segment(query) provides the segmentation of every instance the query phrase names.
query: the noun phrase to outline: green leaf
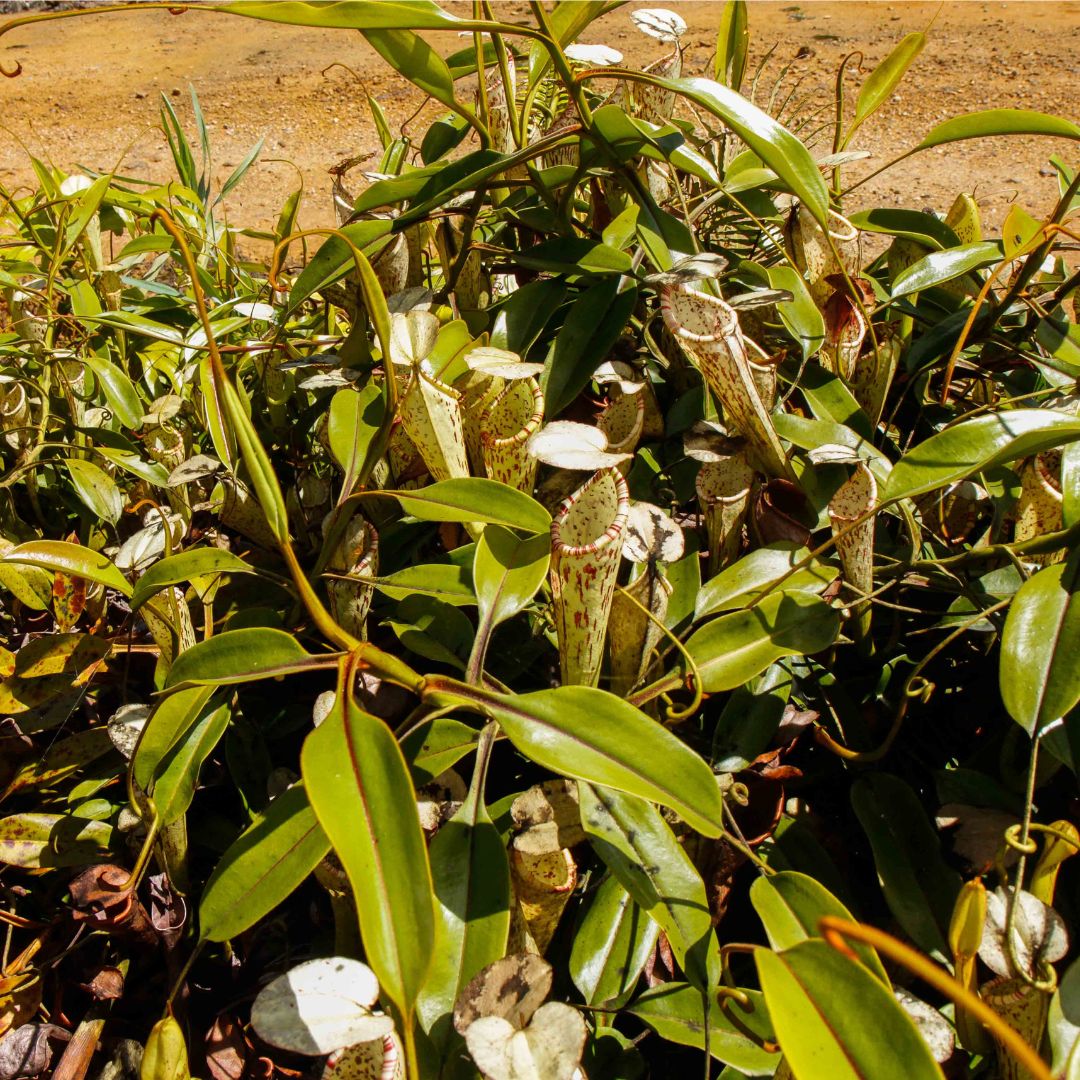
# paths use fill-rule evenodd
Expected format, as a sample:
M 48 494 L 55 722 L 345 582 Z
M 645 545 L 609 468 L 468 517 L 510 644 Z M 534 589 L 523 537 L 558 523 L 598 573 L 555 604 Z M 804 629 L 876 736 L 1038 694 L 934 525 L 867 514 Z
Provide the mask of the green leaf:
M 574 301 L 562 327 L 556 336 L 550 360 L 542 379 L 545 401 L 545 416 L 550 419 L 555 417 L 574 400 L 590 380 L 597 367 L 606 360 L 613 346 L 623 332 L 636 303 L 638 293 L 629 278 L 611 277 L 588 288 Z
M 229 426 L 248 472 L 256 496 L 273 534 L 280 545 L 287 545 L 289 538 L 289 525 L 285 500 L 272 464 L 246 411 L 234 386 L 227 381 L 222 388 Z
M 489 525 L 476 545 L 473 568 L 473 581 L 479 609 L 479 623 L 478 636 L 515 615 L 529 603 L 546 579 L 551 551 L 550 537 L 544 532 L 523 539 L 501 525 Z
M 998 262 L 1002 257 L 1001 244 L 996 241 L 986 241 L 961 246 L 947 250 L 931 252 L 900 273 L 892 284 L 891 295 L 894 300 L 953 280 L 979 268 Z
M 561 280 L 547 278 L 525 284 L 514 292 L 503 302 L 493 309 L 496 313 L 490 342 L 492 346 L 525 355 L 535 342 L 552 316 L 559 308 L 566 294 L 566 285 Z
M 950 226 L 934 215 L 912 210 L 892 208 L 874 208 L 849 215 L 849 220 L 861 231 L 881 233 L 912 240 L 933 250 L 949 249 L 959 245 L 960 241 Z
M 548 15 L 549 27 L 561 48 L 575 41 L 588 25 L 608 9 L 608 4 L 603 0 L 560 0 Z M 528 72 L 528 84 L 531 89 L 552 64 L 549 49 L 539 42 L 534 42 L 529 55 Z
M 178 656 L 169 671 L 165 688 L 173 688 L 189 685 L 223 685 L 256 680 L 304 670 L 332 662 L 333 656 L 314 656 L 303 649 L 293 636 L 283 631 L 265 627 L 249 627 L 220 633 L 187 649 Z
M 811 296 L 804 277 L 796 268 L 785 265 L 778 265 L 767 269 L 767 279 L 771 288 L 791 292 L 793 300 L 783 301 L 776 305 L 778 313 L 786 329 L 799 344 L 804 358 L 809 358 L 819 350 L 825 339 L 825 324 L 821 313 Z
M 528 268 L 572 277 L 581 274 L 597 275 L 626 274 L 632 270 L 632 259 L 625 251 L 605 243 L 596 243 L 588 239 L 559 237 L 516 252 L 512 256 L 515 263 Z M 604 309 L 597 307 L 598 314 Z
M 480 732 L 456 719 L 437 717 L 420 723 L 401 739 L 401 749 L 410 769 L 415 786 L 420 787 L 432 781 L 476 748 Z
M 464 21 L 445 11 L 429 0 L 341 0 L 329 4 L 316 0 L 236 0 L 219 6 L 216 10 L 248 17 L 293 25 L 364 30 L 378 28 L 445 29 L 458 30 Z
M 1080 126 L 1058 117 L 1034 111 L 1014 109 L 997 109 L 969 113 L 946 121 L 934 127 L 914 149 L 921 150 L 960 140 L 1007 135 L 1043 135 L 1061 137 L 1076 140 L 1080 139 Z
M 636 903 L 665 931 L 675 957 L 691 982 L 699 991 L 707 992 L 720 978 L 721 961 L 704 885 L 696 868 L 657 809 L 642 799 L 589 784 L 580 784 L 581 820 L 595 850 Z
M 361 251 L 374 254 L 374 245 L 381 241 L 380 247 L 386 244 L 392 231 L 393 223 L 390 219 L 373 219 L 355 222 L 342 226 L 338 231 L 341 235 L 331 235 L 320 247 L 294 282 L 289 298 L 289 308 L 293 309 L 313 294 L 339 278 L 350 268 L 355 268 L 355 260 L 350 243 Z
M 482 800 L 474 789 L 455 815 L 438 830 L 430 845 L 431 869 L 436 906 L 436 928 L 434 961 L 418 1004 L 422 1024 L 442 1048 L 452 1033 L 450 1019 L 456 1000 L 466 985 L 481 969 L 505 955 L 510 927 L 511 883 L 506 847 Z
M 727 0 L 719 23 L 714 68 L 716 81 L 737 92 L 741 88 L 749 47 L 749 36 L 746 0 Z
M 262 149 L 265 137 L 260 137 L 224 182 L 214 203 L 220 203 L 241 180 L 256 160 Z
M 576 931 L 569 961 L 569 974 L 588 1005 L 620 1009 L 630 997 L 656 944 L 660 926 L 633 900 L 616 876 L 608 876 L 594 894 Z M 700 1004 L 700 993 L 694 992 Z
M 851 799 L 854 810 L 870 841 L 885 900 L 897 921 L 921 950 L 943 956 L 949 955 L 947 935 L 955 898 L 961 883 L 959 875 L 945 864 L 941 852 L 939 839 L 914 791 L 899 779 L 884 772 L 861 777 L 852 788 Z
M 1002 699 L 1011 716 L 1032 736 L 1054 721 L 1067 716 L 1080 700 L 1080 595 L 1080 553 L 1074 552 L 1068 560 L 1042 569 L 1023 584 L 1016 594 L 1008 611 L 1001 642 L 1000 679 Z
M 384 395 L 380 386 L 372 380 L 360 392 L 347 387 L 337 391 L 331 400 L 327 425 L 327 436 L 331 453 L 335 461 L 345 474 L 341 490 L 347 495 L 355 488 L 358 479 L 369 473 L 374 463 L 367 461 L 382 429 L 386 412 Z
M 40 540 L 27 542 L 16 547 L 2 557 L 5 562 L 26 564 L 101 584 L 118 591 L 125 596 L 130 596 L 132 592 L 130 585 L 113 563 L 101 554 L 83 546 L 65 541 Z
M 649 989 L 639 996 L 626 1011 L 643 1021 L 664 1040 L 705 1050 L 705 1019 L 702 993 L 685 983 L 669 982 Z M 708 1023 L 710 1056 L 748 1076 L 771 1075 L 778 1063 L 779 1054 L 768 1052 L 737 1029 L 717 1003 L 712 1003 Z M 773 1040 L 772 1027 L 762 994 L 754 990 L 742 990 L 753 1004 L 753 1012 L 745 1013 L 732 1002 L 727 1010 L 734 1013 L 740 1022 L 763 1040 Z
M 182 690 L 160 699 L 147 721 L 132 757 L 132 775 L 141 788 L 149 790 L 161 762 L 169 752 L 206 713 L 216 687 L 200 686 Z
M 364 37 L 389 65 L 428 95 L 448 106 L 455 107 L 454 81 L 449 68 L 443 58 L 418 35 L 407 29 L 369 29 L 364 31 Z
M 547 532 L 551 524 L 550 514 L 529 495 L 493 480 L 469 477 L 444 480 L 416 490 L 381 492 L 397 499 L 406 513 L 422 520 L 444 522 L 475 522 L 500 525 L 533 533 Z
M 64 867 L 80 866 L 99 861 L 111 845 L 114 833 L 112 826 L 106 822 L 50 813 L 20 813 L 0 819 L 0 863 L 25 868 Z
M 193 799 L 201 766 L 224 734 L 231 716 L 231 708 L 222 701 L 211 709 L 204 710 L 198 719 L 172 746 L 158 764 L 152 795 L 163 826 L 168 826 L 185 814 Z
M 873 433 L 870 421 L 843 380 L 819 365 L 808 365 L 798 380 L 799 389 L 814 414 L 815 420 L 789 413 L 778 413 L 773 417 L 778 434 L 804 449 L 813 449 L 827 442 L 835 442 L 849 446 L 872 465 L 876 464 L 875 474 L 883 477 L 891 468 L 891 463 L 872 443 Z M 823 422 L 833 426 L 828 438 L 825 429 L 817 426 Z
M 809 940 L 779 954 L 760 947 L 754 953 L 761 986 L 777 1038 L 795 1077 L 827 1077 L 831 1080 L 943 1080 L 941 1072 L 916 1026 L 886 987 L 862 965 L 819 940 Z
M 686 648 L 698 667 L 704 692 L 711 693 L 734 689 L 766 669 L 771 663 L 786 656 L 812 654 L 829 647 L 839 635 L 839 617 L 829 604 L 815 596 L 804 592 L 786 591 L 770 593 L 756 607 L 723 615 L 700 628 L 686 641 Z
M 366 957 L 383 991 L 409 1021 L 434 956 L 435 926 L 431 872 L 412 785 L 402 752 L 385 723 L 356 706 L 351 685 L 354 668 L 343 660 L 334 709 L 305 740 L 301 756 L 302 771 L 311 803 L 352 884 Z
M 765 112 L 730 88 L 712 80 L 697 78 L 669 79 L 651 76 L 649 80 L 685 97 L 719 118 L 747 144 L 769 168 L 775 172 L 820 224 L 827 229 L 828 192 L 819 168 L 810 153 L 799 139 Z
M 771 947 L 777 951 L 783 951 L 805 940 L 820 937 L 818 928 L 821 917 L 828 916 L 854 921 L 850 912 L 826 887 L 812 877 L 793 871 L 782 871 L 772 875 L 757 878 L 750 887 L 750 900 L 765 928 Z M 862 962 L 887 987 L 892 987 L 889 978 L 875 950 L 864 943 L 852 942 L 851 946 Z
M 213 547 L 202 547 L 187 550 L 160 560 L 148 569 L 138 580 L 129 602 L 133 610 L 137 610 L 149 597 L 169 586 L 203 576 L 224 573 L 256 574 L 256 569 L 232 553 Z
M 800 387 L 815 413 L 815 418 L 809 418 L 786 412 L 776 412 L 772 416 L 777 432 L 785 439 L 802 449 L 811 450 L 829 443 L 848 447 L 865 460 L 880 482 L 891 472 L 892 462 L 855 428 L 870 425 L 865 415 L 859 409 L 848 425 L 836 417 L 828 418 L 817 416 L 818 411 L 824 412 L 834 407 L 838 413 L 845 412 L 854 399 L 841 397 L 843 386 L 834 376 L 831 384 L 829 374 L 814 372 Z
M 75 458 L 69 458 L 64 460 L 74 488 L 80 499 L 93 515 L 114 525 L 118 522 L 123 512 L 124 501 L 119 489 L 111 477 L 98 466 L 88 461 Z
M 107 359 L 92 352 L 88 351 L 81 356 L 82 363 L 94 373 L 109 406 L 123 425 L 131 429 L 140 428 L 144 410 L 142 404 L 131 380 L 120 368 Z
M 863 83 L 857 98 L 855 116 L 843 140 L 846 146 L 856 129 L 890 97 L 910 66 L 925 46 L 927 38 L 924 32 L 914 32 L 906 35 L 887 57 L 879 64 Z
M 807 549 L 783 549 L 768 547 L 755 550 L 711 578 L 699 591 L 695 609 L 695 619 L 699 620 L 709 615 L 728 610 L 743 608 L 755 602 L 809 553 Z M 783 587 L 785 592 L 804 592 L 819 594 L 839 575 L 835 567 L 814 561 L 785 580 Z
M 633 706 L 605 691 L 589 687 L 567 686 L 524 694 L 500 694 L 444 679 L 439 688 L 447 690 L 447 700 L 470 706 L 496 720 L 517 748 L 541 766 L 565 776 L 607 786 L 665 805 L 676 811 L 692 827 L 707 836 L 718 836 L 722 830 L 722 802 L 717 782 L 707 764 L 682 741 Z
M 469 568 L 447 563 L 411 565 L 384 578 L 373 579 L 375 586 L 381 592 L 395 600 L 404 600 L 413 595 L 428 596 L 456 606 L 469 606 L 476 603 Z
M 183 332 L 177 328 L 157 322 L 135 313 L 123 311 L 110 312 L 97 315 L 84 315 L 79 318 L 81 322 L 97 323 L 116 329 L 179 346 L 185 345 Z
M 978 417 L 958 423 L 932 436 L 916 446 L 896 463 L 882 491 L 882 501 L 913 497 L 990 468 L 1080 439 L 1080 419 L 1068 414 L 1040 409 L 1017 409 Z
M 223 941 L 236 937 L 255 924 L 295 891 L 330 850 L 330 844 L 311 807 L 303 783 L 298 783 L 278 796 L 225 851 L 206 884 L 199 906 L 199 932 L 202 940 Z

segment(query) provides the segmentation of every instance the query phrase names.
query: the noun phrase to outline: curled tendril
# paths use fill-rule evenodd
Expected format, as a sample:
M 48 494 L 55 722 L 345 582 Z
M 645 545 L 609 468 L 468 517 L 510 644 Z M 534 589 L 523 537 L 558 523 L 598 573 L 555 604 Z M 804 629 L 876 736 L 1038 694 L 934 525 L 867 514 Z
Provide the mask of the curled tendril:
M 0 74 L 7 78 L 14 78 L 18 77 L 22 74 L 23 68 L 21 62 L 16 61 L 13 69 L 9 69 L 0 62 Z
M 1022 827 L 1019 823 L 1007 828 L 1004 832 L 1004 841 L 1006 846 L 1022 854 L 1032 855 L 1038 851 L 1038 843 L 1030 837 L 1025 842 L 1020 835 Z

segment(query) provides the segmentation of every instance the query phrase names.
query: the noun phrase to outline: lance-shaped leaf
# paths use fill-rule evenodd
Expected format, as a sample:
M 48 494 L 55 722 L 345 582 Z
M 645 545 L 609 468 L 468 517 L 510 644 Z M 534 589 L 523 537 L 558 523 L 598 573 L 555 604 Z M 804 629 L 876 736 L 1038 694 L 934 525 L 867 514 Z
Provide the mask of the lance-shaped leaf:
M 667 935 L 675 957 L 693 985 L 703 992 L 715 984 L 720 972 L 720 957 L 703 882 L 692 862 L 658 811 L 645 801 L 592 785 L 580 784 L 582 825 L 591 837 L 594 848 L 635 901 L 660 925 Z
M 1074 553 L 1067 561 L 1042 569 L 1022 585 L 1010 606 L 1002 638 L 1000 677 L 1002 699 L 1011 716 L 1032 736 L 1049 724 L 1069 714 L 1080 699 L 1080 667 L 1076 662 L 1080 640 L 1080 556 Z
M 857 276 L 859 270 L 859 232 L 852 223 L 834 211 L 829 211 L 829 228 L 827 233 L 808 209 L 800 205 L 790 226 L 792 256 L 795 263 L 803 273 L 812 297 L 819 308 L 824 308 L 825 302 L 835 289 L 835 284 L 826 280 L 833 275 Z
M 1080 419 L 1067 413 L 1041 409 L 1018 409 L 983 415 L 951 426 L 920 443 L 896 463 L 882 492 L 882 498 L 892 500 L 918 495 L 987 469 L 1080 439 Z
M 1011 109 L 993 109 L 965 114 L 937 125 L 925 136 L 916 149 L 920 150 L 967 139 L 1006 135 L 1022 134 L 1056 136 L 1080 141 L 1080 126 L 1059 117 L 1031 110 Z
M 907 34 L 881 63 L 869 75 L 860 89 L 856 104 L 855 115 L 843 141 L 843 145 L 847 145 L 856 129 L 885 103 L 901 80 L 909 67 L 921 52 L 926 42 L 926 34 L 921 31 Z
M 492 525 L 485 529 L 477 544 L 473 567 L 473 579 L 480 615 L 480 632 L 487 632 L 489 628 L 505 621 L 525 608 L 542 585 L 547 573 L 550 556 L 549 538 L 539 534 L 522 539 L 510 530 L 498 525 Z
M 569 962 L 570 975 L 588 1005 L 618 1008 L 628 1000 L 655 945 L 660 927 L 633 899 L 617 878 L 613 875 L 606 878 L 594 895 L 576 932 Z
M 780 1045 L 795 1077 L 828 1077 L 841 1080 L 940 1080 L 943 1076 L 920 1032 L 886 986 L 864 966 L 819 940 L 808 940 L 778 954 L 762 947 L 754 952 L 760 982 Z M 880 1052 L 883 1045 L 890 1047 L 887 1055 Z
M 195 723 L 180 737 L 176 740 L 156 767 L 152 793 L 162 826 L 169 826 L 186 813 L 194 796 L 201 766 L 220 741 L 233 713 L 226 702 L 218 702 L 215 707 L 204 710 Z
M 750 899 L 765 928 L 773 950 L 784 950 L 805 940 L 819 936 L 818 924 L 821 917 L 830 916 L 852 921 L 852 915 L 845 906 L 816 879 L 795 871 L 783 871 L 766 877 L 758 878 L 750 887 Z M 888 987 L 891 983 L 876 951 L 868 944 L 854 942 L 851 947 L 864 965 Z
M 625 480 L 617 470 L 609 469 L 597 472 L 562 505 L 551 525 L 552 557 L 550 574 L 559 646 L 562 680 L 565 685 L 595 686 L 598 681 L 629 506 L 629 495 Z
M 226 573 L 251 574 L 257 572 L 251 565 L 232 553 L 215 547 L 200 547 L 189 549 L 160 560 L 152 565 L 138 580 L 130 601 L 133 610 L 138 609 L 147 599 L 166 587 L 197 578 Z
M 510 924 L 510 873 L 505 846 L 478 792 L 472 791 L 456 814 L 438 830 L 431 843 L 430 854 L 436 904 L 436 944 L 434 961 L 418 1003 L 419 1017 L 426 1031 L 440 1045 L 450 1034 L 451 1013 L 461 992 L 480 970 L 505 955 Z
M 101 554 L 81 545 L 64 541 L 39 540 L 27 542 L 11 549 L 3 555 L 2 562 L 28 565 L 98 583 L 117 590 L 124 596 L 130 596 L 132 591 L 126 579 L 111 561 Z
M 405 512 L 422 520 L 446 522 L 478 522 L 502 525 L 534 533 L 545 532 L 551 527 L 551 515 L 528 494 L 486 478 L 469 477 L 443 481 L 409 492 L 386 492 L 398 500 Z
M 709 542 L 710 574 L 714 575 L 737 558 L 742 542 L 742 531 L 749 505 L 750 492 L 754 474 L 743 453 L 733 453 L 702 465 L 696 480 L 696 493 L 705 521 Z
M 1019 542 L 1063 529 L 1063 496 L 1060 482 L 1062 454 L 1061 450 L 1050 450 L 1037 455 L 1026 462 L 1021 470 L 1021 492 L 1013 512 L 1015 517 L 1014 539 Z M 1064 559 L 1067 552 L 1062 549 L 1058 551 L 1026 556 L 1031 561 L 1043 565 L 1051 565 Z
M 713 1058 L 730 1066 L 736 1075 L 754 1076 L 767 1075 L 783 1076 L 779 1054 L 766 1049 L 759 1043 L 776 1041 L 762 994 L 754 990 L 741 989 L 752 1005 L 752 1011 L 745 1013 L 730 1000 L 726 1011 L 717 1003 L 712 1004 L 708 1019 L 709 1052 Z M 704 1051 L 706 1043 L 706 1021 L 703 996 L 700 990 L 682 982 L 666 982 L 647 990 L 635 999 L 627 1010 L 652 1028 L 662 1039 Z M 751 1039 L 744 1032 L 748 1028 L 758 1039 Z M 740 1028 L 728 1017 L 732 1015 L 737 1016 Z
M 899 779 L 884 772 L 861 777 L 852 788 L 851 799 L 854 810 L 870 841 L 886 902 L 899 924 L 919 947 L 927 952 L 947 955 L 947 933 L 960 883 L 958 874 L 946 865 L 940 850 L 940 842 L 915 792 Z
M 108 850 L 113 841 L 114 829 L 108 822 L 91 820 L 75 816 L 45 813 L 20 813 L 0 819 L 0 864 L 28 868 L 67 867 L 84 865 L 98 861 Z
M 528 441 L 543 422 L 543 393 L 534 378 L 509 380 L 502 390 L 483 411 L 480 421 L 480 435 L 481 455 L 486 473 L 489 478 L 528 493 L 533 491 L 537 460 L 528 451 Z
M 378 437 L 384 426 L 385 412 L 385 400 L 381 387 L 373 380 L 358 392 L 351 388 L 344 388 L 336 392 L 331 400 L 326 433 L 330 451 L 335 461 L 343 471 L 342 492 L 345 497 L 352 491 L 358 481 L 369 475 L 375 463 L 368 459 L 379 445 Z
M 691 826 L 708 837 L 720 835 L 723 805 L 716 779 L 704 761 L 682 741 L 632 705 L 603 690 L 579 686 L 563 687 L 517 695 L 497 693 L 434 675 L 428 679 L 429 697 L 439 705 L 462 705 L 496 720 L 517 748 L 536 763 L 561 775 L 609 787 L 673 808 Z
M 870 517 L 859 525 L 854 524 L 874 509 L 877 503 L 877 482 L 869 468 L 860 462 L 851 477 L 839 488 L 830 501 L 828 509 L 830 522 L 846 580 L 862 597 L 868 595 L 873 589 L 873 547 L 875 518 Z M 869 629 L 869 601 L 856 601 L 853 608 L 863 634 Z
M 170 688 L 192 685 L 223 685 L 250 681 L 327 666 L 334 658 L 311 655 L 287 632 L 265 627 L 249 627 L 220 633 L 185 650 L 170 669 L 166 685 Z
M 327 570 L 346 577 L 327 577 L 327 588 L 330 610 L 336 622 L 358 640 L 366 640 L 367 634 L 366 622 L 372 594 L 372 585 L 363 580 L 378 574 L 378 536 L 373 526 L 358 513 L 349 520 L 341 541 L 327 563 Z
M 720 402 L 731 430 L 744 437 L 756 464 L 770 475 L 795 480 L 766 407 L 759 393 L 740 331 L 737 313 L 723 300 L 686 286 L 666 286 L 661 293 L 661 308 L 666 325 L 702 373 L 709 388 Z
M 330 844 L 311 807 L 303 784 L 296 784 L 277 797 L 225 851 L 204 888 L 199 907 L 199 933 L 204 940 L 223 941 L 236 937 L 255 924 L 294 892 L 327 854 Z
M 722 84 L 709 79 L 699 78 L 669 79 L 653 76 L 659 84 L 682 95 L 719 118 L 737 134 L 809 209 L 819 222 L 825 222 L 828 211 L 828 192 L 819 168 L 808 150 L 794 135 L 760 108 Z
M 432 962 L 435 939 L 435 924 L 430 867 L 409 772 L 397 741 L 383 722 L 357 706 L 352 691 L 353 666 L 342 661 L 334 707 L 322 724 L 306 737 L 300 762 L 309 799 L 347 874 L 353 890 L 365 952 L 385 993 L 410 1023 L 420 991 Z
M 437 480 L 467 477 L 469 472 L 460 407 L 460 396 L 456 390 L 428 374 L 421 364 L 414 367 L 408 387 L 400 405 L 402 422 L 406 432 L 415 444 L 432 476 Z
M 803 592 L 771 592 L 753 608 L 731 612 L 711 621 L 691 635 L 685 646 L 697 666 L 704 691 L 710 693 L 734 689 L 764 670 L 773 662 L 786 656 L 812 654 L 827 648 L 835 641 L 839 631 L 839 618 L 830 605 L 816 596 Z

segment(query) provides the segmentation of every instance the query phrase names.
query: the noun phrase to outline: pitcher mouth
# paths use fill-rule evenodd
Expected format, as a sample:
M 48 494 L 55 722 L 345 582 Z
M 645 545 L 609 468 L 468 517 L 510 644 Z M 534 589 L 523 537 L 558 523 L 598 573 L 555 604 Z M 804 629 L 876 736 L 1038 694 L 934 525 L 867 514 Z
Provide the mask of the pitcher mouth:
M 598 471 L 562 503 L 552 522 L 551 531 L 553 551 L 564 557 L 579 557 L 595 554 L 620 539 L 626 524 L 629 508 L 629 491 L 625 478 L 618 469 L 606 469 Z M 615 481 L 618 504 L 614 521 L 594 540 L 584 545 L 570 545 L 561 541 L 561 530 L 569 515 L 574 509 L 581 494 L 597 483 L 601 482 L 608 473 Z
M 736 313 L 723 300 L 684 284 L 676 286 L 665 286 L 661 293 L 661 309 L 665 324 L 675 337 L 688 341 L 705 344 L 718 341 L 738 331 L 738 319 Z M 678 324 L 673 307 L 673 298 L 676 291 L 690 296 L 701 297 L 710 302 L 725 322 L 718 332 L 711 334 L 697 334 Z

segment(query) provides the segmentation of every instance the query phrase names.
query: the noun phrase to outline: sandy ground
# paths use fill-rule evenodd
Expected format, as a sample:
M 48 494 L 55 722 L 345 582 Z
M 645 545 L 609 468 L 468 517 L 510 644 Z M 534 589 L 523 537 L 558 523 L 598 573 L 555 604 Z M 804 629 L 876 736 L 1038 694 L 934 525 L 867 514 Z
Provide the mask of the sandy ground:
M 173 16 L 161 11 L 93 15 L 23 27 L 0 38 L 0 62 L 24 66 L 21 77 L 0 80 L 0 183 L 11 190 L 32 181 L 26 149 L 66 170 L 82 164 L 165 181 L 171 178 L 171 160 L 158 124 L 159 93 L 168 93 L 186 120 L 191 119 L 186 87 L 195 86 L 211 129 L 215 175 L 220 183 L 259 136 L 266 137 L 262 159 L 228 201 L 232 225 L 267 228 L 302 174 L 306 195 L 300 222 L 311 228 L 331 221 L 328 167 L 344 157 L 371 152 L 374 168 L 378 141 L 356 78 L 340 67 L 321 72 L 336 60 L 355 69 L 398 127 L 422 104 L 419 94 L 351 31 L 306 30 L 200 12 Z M 1031 108 L 1080 120 L 1080 3 L 992 2 L 901 3 L 751 0 L 752 72 L 775 45 L 758 82 L 757 101 L 766 105 L 779 79 L 778 102 L 795 92 L 782 116 L 789 120 L 830 104 L 837 65 L 849 52 L 862 51 L 862 70 L 853 62 L 846 83 L 851 103 L 862 79 L 905 33 L 932 25 L 929 44 L 892 101 L 864 127 L 853 144 L 874 156 L 846 174 L 854 180 L 916 142 L 934 124 L 963 112 L 994 107 Z M 1052 206 L 1058 188 L 1047 161 L 1054 152 L 1073 165 L 1080 164 L 1076 143 L 1042 138 L 1017 137 L 949 146 L 916 156 L 860 188 L 847 209 L 899 204 L 946 210 L 958 191 L 975 192 L 989 225 L 998 225 L 1015 199 L 1040 216 Z M 721 3 L 666 1 L 687 19 L 685 73 L 709 75 Z M 660 55 L 663 46 L 635 31 L 628 14 L 639 2 L 610 13 L 587 30 L 585 39 L 622 49 L 629 63 L 642 64 Z M 499 16 L 510 21 L 528 18 L 525 3 L 495 1 Z M 443 33 L 430 39 L 445 53 L 463 46 L 455 36 Z M 418 138 L 424 128 L 414 120 L 405 130 Z

